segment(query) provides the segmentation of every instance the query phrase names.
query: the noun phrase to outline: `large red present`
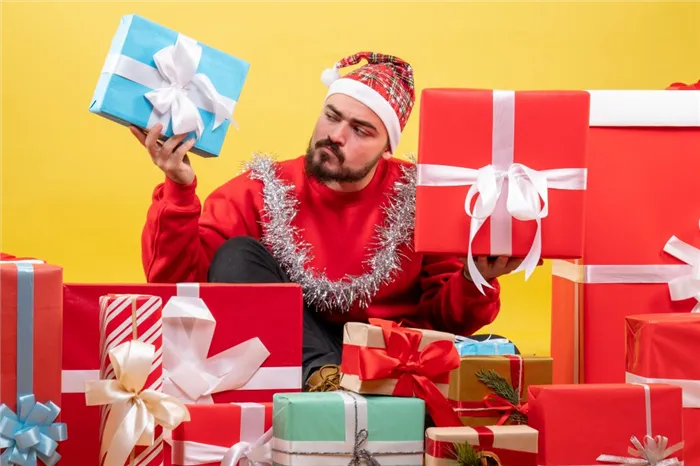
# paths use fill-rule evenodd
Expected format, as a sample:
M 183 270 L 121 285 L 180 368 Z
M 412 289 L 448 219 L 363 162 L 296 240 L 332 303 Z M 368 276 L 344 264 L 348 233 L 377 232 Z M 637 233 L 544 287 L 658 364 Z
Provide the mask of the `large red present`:
M 653 454 L 650 437 L 666 444 L 669 450 L 657 459 L 674 458 L 683 461 L 682 404 L 682 392 L 680 387 L 660 384 L 572 384 L 562 385 L 530 386 L 529 391 L 529 420 L 528 425 L 539 432 L 537 464 L 543 466 L 587 466 L 602 463 L 627 464 L 630 456 L 637 460 Z M 640 455 L 629 453 L 630 447 Z
M 425 89 L 421 97 L 416 203 L 415 247 L 418 252 L 456 254 L 470 258 L 474 255 L 525 257 L 522 267 L 529 277 L 541 258 L 580 258 L 583 252 L 583 220 L 586 183 L 586 154 L 589 114 L 589 94 L 583 91 L 509 91 L 458 89 Z M 468 265 L 477 285 L 484 284 L 472 261 Z
M 684 454 L 685 458 L 685 466 L 700 466 L 700 366 L 697 362 L 697 356 L 700 352 L 700 314 L 675 313 L 673 314 L 654 314 L 638 315 L 627 317 L 627 350 L 626 357 L 627 365 L 626 380 L 631 383 L 659 383 L 677 385 L 683 389 L 683 430 L 685 442 Z
M 344 325 L 342 358 L 340 370 L 342 374 L 340 385 L 343 389 L 362 394 L 388 395 L 400 397 L 418 397 L 425 401 L 427 411 L 437 427 L 453 427 L 463 425 L 447 398 L 451 373 L 460 366 L 460 357 L 455 345 L 455 336 L 448 333 L 402 327 L 394 322 L 378 319 L 369 319 L 369 324 L 350 322 Z
M 587 189 L 584 256 L 579 262 L 553 261 L 552 338 L 551 354 L 554 360 L 554 383 L 623 383 L 625 370 L 624 339 L 625 317 L 631 314 L 689 312 L 697 302 L 686 300 L 699 292 L 700 288 L 687 288 L 693 268 L 698 262 L 700 202 L 696 202 L 696 175 L 700 170 L 700 91 L 591 91 L 591 128 L 589 136 L 589 172 Z
M 177 299 L 171 305 L 171 297 L 194 298 L 195 308 L 202 311 L 201 303 L 195 300 L 201 298 L 216 321 L 216 329 L 213 333 L 204 366 L 208 368 L 229 368 L 230 364 L 217 365 L 218 355 L 242 343 L 259 340 L 269 354 L 260 367 L 242 386 L 234 390 L 207 394 L 209 384 L 197 401 L 201 403 L 271 402 L 275 392 L 298 392 L 302 389 L 301 360 L 302 338 L 302 296 L 300 286 L 291 284 L 237 285 L 231 284 L 111 284 L 66 284 L 64 292 L 64 309 L 67 317 L 64 326 L 63 389 L 64 419 L 71 424 L 73 434 L 63 446 L 62 455 L 67 462 L 77 462 L 84 458 L 98 458 L 99 444 L 100 408 L 85 405 L 84 382 L 98 377 L 99 365 L 99 297 L 107 293 L 129 294 L 146 294 L 161 297 L 174 326 L 182 323 L 211 329 L 211 323 L 204 325 L 192 317 L 187 324 L 178 310 L 186 309 L 187 300 Z M 202 359 L 193 356 L 194 376 L 197 380 L 213 381 L 214 390 L 221 388 L 220 377 L 232 373 L 225 370 L 212 379 L 210 373 L 200 371 Z M 164 382 L 164 392 L 178 387 L 167 376 Z M 170 326 L 169 317 L 164 320 L 164 330 Z M 273 323 L 284 322 L 283 326 Z M 166 342 L 170 335 L 164 335 Z M 169 459 L 166 451 L 166 465 Z M 198 382 L 194 387 L 202 387 Z
M 240 403 L 205 405 L 201 404 L 189 406 L 191 421 L 182 424 L 172 432 L 172 465 L 177 466 L 192 465 L 209 466 L 254 464 L 271 464 L 270 440 L 272 436 L 272 425 L 273 403 L 265 403 Z
M 67 434 L 67 424 L 56 422 L 61 412 L 61 368 L 63 311 L 62 294 L 63 268 L 53 265 L 48 265 L 34 260 L 0 261 L 0 416 L 2 427 L 0 434 L 0 448 L 5 449 L 1 459 L 11 458 L 29 463 L 32 458 L 48 464 L 54 464 L 60 457 Z M 26 436 L 13 434 L 24 429 L 30 433 L 33 426 L 41 443 L 29 443 Z

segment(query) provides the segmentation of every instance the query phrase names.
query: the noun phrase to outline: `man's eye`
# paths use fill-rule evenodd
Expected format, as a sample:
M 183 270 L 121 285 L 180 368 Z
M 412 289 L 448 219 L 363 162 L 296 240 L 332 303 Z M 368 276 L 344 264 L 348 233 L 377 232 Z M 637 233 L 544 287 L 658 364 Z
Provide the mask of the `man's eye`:
M 369 133 L 364 129 L 360 127 L 355 127 L 354 129 L 356 133 L 363 136 L 367 136 Z
M 326 114 L 326 115 L 328 119 L 332 120 L 333 121 L 338 121 L 338 117 L 336 115 L 329 113 Z

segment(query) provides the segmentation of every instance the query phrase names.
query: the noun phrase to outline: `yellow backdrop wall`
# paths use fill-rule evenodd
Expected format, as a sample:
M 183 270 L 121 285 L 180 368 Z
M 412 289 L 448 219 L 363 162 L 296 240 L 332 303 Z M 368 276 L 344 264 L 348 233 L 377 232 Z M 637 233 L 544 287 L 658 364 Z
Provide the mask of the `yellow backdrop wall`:
M 163 177 L 125 128 L 89 113 L 87 109 L 112 36 L 122 15 L 137 13 L 251 62 L 251 71 L 234 118 L 242 130 L 229 134 L 219 159 L 193 161 L 200 180 L 199 194 L 204 196 L 234 175 L 253 151 L 269 151 L 284 159 L 303 153 L 326 88 L 319 81 L 320 72 L 343 56 L 365 49 L 398 55 L 414 64 L 417 87 L 453 86 L 527 89 L 662 88 L 671 82 L 697 80 L 700 8 L 696 2 L 476 2 L 472 3 L 266 2 L 1 2 L 2 87 L 1 248 L 3 252 L 40 257 L 65 267 L 65 281 L 102 282 L 144 281 L 140 260 L 140 234 L 152 189 Z M 521 274 L 503 279 L 503 311 L 490 330 L 510 336 L 528 353 L 549 354 L 550 269 L 547 263 L 526 283 Z M 399 147 L 400 155 L 417 150 L 418 106 Z

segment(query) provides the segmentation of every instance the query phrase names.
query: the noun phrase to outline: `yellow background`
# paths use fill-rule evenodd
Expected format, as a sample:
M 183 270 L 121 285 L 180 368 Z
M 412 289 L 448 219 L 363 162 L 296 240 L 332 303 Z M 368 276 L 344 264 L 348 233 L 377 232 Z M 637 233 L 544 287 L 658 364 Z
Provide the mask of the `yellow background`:
M 234 175 L 253 151 L 269 151 L 285 159 L 303 153 L 325 94 L 319 73 L 345 55 L 366 49 L 399 55 L 414 65 L 418 93 L 423 87 L 452 86 L 528 89 L 662 88 L 674 81 L 696 81 L 700 76 L 699 37 L 700 5 L 694 2 L 522 2 L 496 3 L 304 2 L 256 3 L 214 2 L 2 2 L 2 104 L 1 251 L 38 257 L 64 266 L 66 282 L 143 281 L 139 239 L 152 189 L 163 177 L 127 129 L 87 111 L 110 42 L 122 15 L 137 13 L 252 63 L 250 74 L 234 117 L 242 130 L 228 134 L 220 159 L 193 160 L 200 182 L 199 193 L 202 197 Z M 547 263 L 526 283 L 521 274 L 503 279 L 503 311 L 490 330 L 512 337 L 525 352 L 549 354 L 550 269 Z M 405 132 L 398 153 L 403 154 L 417 149 L 418 104 Z

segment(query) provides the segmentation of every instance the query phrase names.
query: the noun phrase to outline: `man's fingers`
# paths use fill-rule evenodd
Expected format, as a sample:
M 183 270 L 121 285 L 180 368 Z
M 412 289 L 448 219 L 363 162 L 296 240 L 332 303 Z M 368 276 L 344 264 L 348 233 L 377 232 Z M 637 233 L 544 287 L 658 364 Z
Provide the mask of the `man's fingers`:
M 176 148 L 180 143 L 180 142 L 184 140 L 187 134 L 180 134 L 170 138 L 164 143 L 162 147 L 164 156 L 167 157 L 174 152 Z
M 158 149 L 157 145 L 158 139 L 161 135 L 162 125 L 158 122 L 154 127 L 150 129 L 147 136 L 146 135 L 145 144 L 151 155 L 155 157 Z
M 190 138 L 190 139 L 183 143 L 172 155 L 173 162 L 181 162 L 184 158 L 189 150 L 193 147 L 196 142 L 194 138 Z
M 130 126 L 129 128 L 131 132 L 141 144 L 145 146 L 146 144 L 146 135 L 138 128 L 134 126 Z
M 488 257 L 484 256 L 478 256 L 476 260 L 476 264 L 478 269 L 483 272 L 483 271 L 488 270 Z
M 509 261 L 509 257 L 507 256 L 500 256 L 498 257 L 497 257 L 494 263 L 494 267 L 496 271 L 500 271 L 506 269 L 508 265 Z

